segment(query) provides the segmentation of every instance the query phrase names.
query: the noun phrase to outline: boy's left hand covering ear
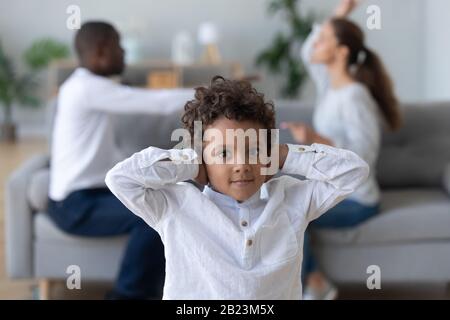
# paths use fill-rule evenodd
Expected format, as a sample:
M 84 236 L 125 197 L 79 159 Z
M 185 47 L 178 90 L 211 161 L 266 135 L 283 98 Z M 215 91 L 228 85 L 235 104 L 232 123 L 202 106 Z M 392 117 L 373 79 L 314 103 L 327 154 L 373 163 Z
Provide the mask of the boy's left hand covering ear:
M 277 169 L 281 170 L 285 162 L 289 150 L 287 145 L 286 144 L 282 144 L 280 145 L 279 146 L 279 168 Z M 268 175 L 265 180 L 265 182 L 267 182 L 275 176 L 275 174 L 273 175 Z M 269 163 L 268 167 L 270 165 Z
M 199 184 L 205 186 L 209 183 L 208 175 L 207 174 L 206 167 L 204 161 L 200 164 L 198 164 L 199 168 L 199 172 L 197 176 L 194 180 Z

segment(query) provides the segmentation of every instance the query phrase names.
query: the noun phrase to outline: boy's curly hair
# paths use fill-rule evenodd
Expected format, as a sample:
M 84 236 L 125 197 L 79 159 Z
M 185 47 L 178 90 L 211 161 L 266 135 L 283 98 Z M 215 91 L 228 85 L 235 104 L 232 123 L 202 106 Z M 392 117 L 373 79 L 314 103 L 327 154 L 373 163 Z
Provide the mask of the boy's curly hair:
M 194 121 L 201 121 L 203 127 L 202 132 L 209 125 L 219 118 L 223 116 L 231 120 L 240 121 L 250 120 L 260 123 L 264 129 L 268 129 L 268 145 L 270 151 L 270 129 L 275 129 L 275 114 L 273 102 L 264 101 L 264 95 L 260 93 L 247 81 L 226 79 L 220 76 L 215 76 L 212 80 L 209 87 L 199 87 L 195 89 L 195 99 L 187 102 L 184 108 L 185 111 L 182 117 L 184 128 L 189 130 L 191 137 L 194 137 Z

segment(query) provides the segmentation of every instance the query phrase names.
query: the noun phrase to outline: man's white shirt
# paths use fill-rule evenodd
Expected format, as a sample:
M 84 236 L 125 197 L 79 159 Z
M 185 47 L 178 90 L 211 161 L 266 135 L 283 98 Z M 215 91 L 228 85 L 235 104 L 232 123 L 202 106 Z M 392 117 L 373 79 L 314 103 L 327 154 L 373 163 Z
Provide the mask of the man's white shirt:
M 59 201 L 65 199 L 71 192 L 79 190 L 100 187 L 106 187 L 104 181 L 107 171 L 124 158 L 116 145 L 111 115 L 116 114 L 145 113 L 150 114 L 168 114 L 182 110 L 185 103 L 194 97 L 194 89 L 156 90 L 140 89 L 121 85 L 105 77 L 98 76 L 83 68 L 79 68 L 62 84 L 58 97 L 57 108 L 52 138 L 50 181 L 50 188 L 49 195 L 52 200 Z

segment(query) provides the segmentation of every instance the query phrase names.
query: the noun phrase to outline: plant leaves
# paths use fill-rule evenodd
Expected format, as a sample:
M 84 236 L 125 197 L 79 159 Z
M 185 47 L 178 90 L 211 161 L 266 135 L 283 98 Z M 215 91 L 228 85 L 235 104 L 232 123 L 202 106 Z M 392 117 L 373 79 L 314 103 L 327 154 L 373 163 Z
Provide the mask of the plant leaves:
M 44 38 L 35 42 L 25 51 L 24 55 L 24 59 L 27 64 L 31 69 L 36 71 L 46 67 L 52 60 L 64 58 L 69 55 L 69 50 L 66 45 L 52 39 L 48 38 Z
M 269 13 L 283 12 L 284 16 L 287 16 L 285 20 L 289 27 L 288 31 L 284 33 L 277 33 L 274 38 L 270 46 L 257 55 L 255 62 L 256 66 L 265 67 L 272 73 L 285 75 L 285 80 L 281 88 L 281 96 L 291 98 L 297 96 L 307 76 L 307 73 L 300 56 L 300 52 L 295 52 L 296 44 L 303 43 L 306 38 L 311 31 L 313 24 L 317 17 L 316 13 L 310 12 L 305 15 L 300 15 L 299 6 L 301 0 L 272 0 L 269 4 L 268 9 Z

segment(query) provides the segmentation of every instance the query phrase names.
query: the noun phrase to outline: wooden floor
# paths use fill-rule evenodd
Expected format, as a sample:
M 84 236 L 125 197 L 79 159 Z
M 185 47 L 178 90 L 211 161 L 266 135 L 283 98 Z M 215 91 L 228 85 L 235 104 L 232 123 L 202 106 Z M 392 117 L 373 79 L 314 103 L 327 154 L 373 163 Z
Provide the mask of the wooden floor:
M 12 171 L 20 166 L 24 161 L 34 154 L 38 154 L 46 151 L 48 147 L 44 139 L 27 139 L 14 144 L 10 143 L 0 142 L 0 299 L 32 299 L 33 289 L 37 284 L 33 281 L 26 280 L 14 281 L 8 280 L 5 267 L 5 253 L 4 212 L 4 192 L 6 180 Z
M 0 300 L 9 299 L 39 299 L 38 282 L 35 280 L 9 280 L 6 274 L 5 259 L 4 205 L 4 200 L 5 184 L 8 176 L 26 160 L 34 155 L 47 152 L 48 147 L 45 139 L 22 139 L 16 143 L 10 143 L 0 142 Z M 56 299 L 102 299 L 106 290 L 111 289 L 111 284 L 97 283 L 91 283 L 83 284 L 82 290 L 66 290 L 65 283 L 61 282 L 52 283 L 51 298 Z

